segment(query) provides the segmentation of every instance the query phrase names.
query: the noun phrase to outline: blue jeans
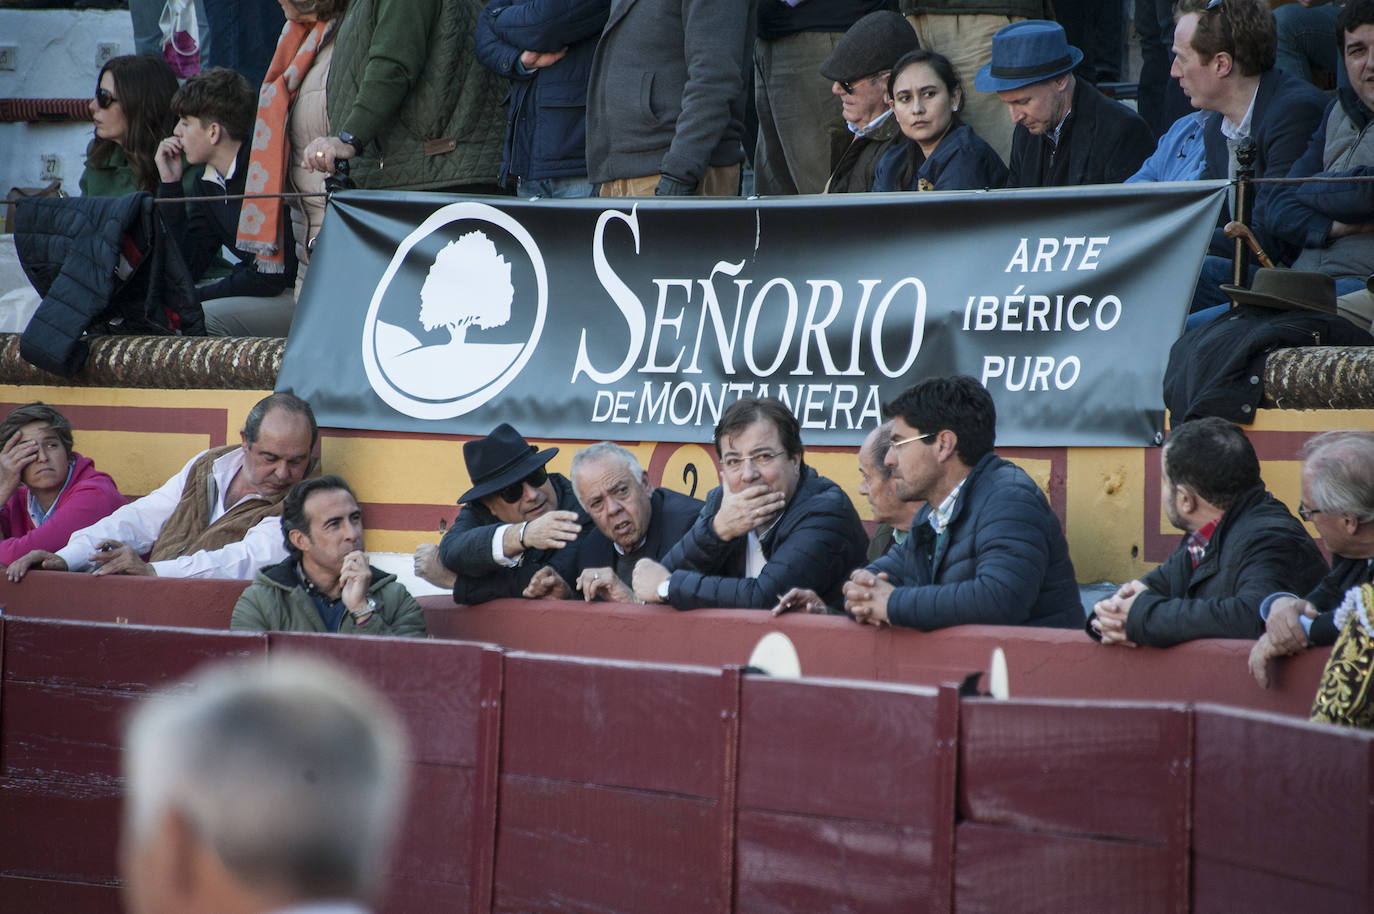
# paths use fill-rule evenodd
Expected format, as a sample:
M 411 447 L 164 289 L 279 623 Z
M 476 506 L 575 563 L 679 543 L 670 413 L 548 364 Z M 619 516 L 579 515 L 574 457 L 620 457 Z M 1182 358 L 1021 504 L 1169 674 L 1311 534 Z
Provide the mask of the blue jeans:
M 589 183 L 586 176 L 568 176 L 564 177 L 531 180 L 522 178 L 517 179 L 517 197 L 530 198 L 540 197 L 560 199 L 568 199 L 585 198 L 597 196 L 600 185 Z
M 1289 3 L 1274 10 L 1277 34 L 1276 66 L 1295 76 L 1312 81 L 1312 64 L 1335 74 L 1338 87 L 1349 85 L 1348 78 L 1337 42 L 1337 30 L 1336 19 L 1340 9 L 1331 2 L 1320 6 L 1305 7 L 1300 3 Z

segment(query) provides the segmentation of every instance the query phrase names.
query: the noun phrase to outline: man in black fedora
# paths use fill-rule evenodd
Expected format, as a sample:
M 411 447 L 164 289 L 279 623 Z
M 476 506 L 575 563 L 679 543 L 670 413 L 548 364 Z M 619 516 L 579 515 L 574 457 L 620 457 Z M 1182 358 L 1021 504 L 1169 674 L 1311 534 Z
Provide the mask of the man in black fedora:
M 502 423 L 484 438 L 468 441 L 463 444 L 464 460 L 473 486 L 457 500 L 464 506 L 438 545 L 436 567 L 432 550 L 416 553 L 416 572 L 433 583 L 452 586 L 455 603 L 473 604 L 506 597 L 519 597 L 539 568 L 551 564 L 565 580 L 575 578 L 578 549 L 585 533 L 593 527 L 590 519 L 581 509 L 568 478 L 547 472 L 546 465 L 558 452 L 558 447 L 541 451 L 529 444 L 510 424 Z
M 1014 127 L 1008 187 L 1031 187 L 1118 183 L 1135 173 L 1154 148 L 1154 141 L 1143 118 L 1123 105 L 1106 97 L 1072 72 L 1084 55 L 1068 43 L 1062 26 L 1046 20 L 1026 20 L 1004 26 L 993 37 L 991 62 L 976 73 L 975 84 L 980 91 L 995 93 L 1007 106 Z
M 840 101 L 840 113 L 847 128 L 831 144 L 831 175 L 825 185 L 825 193 L 867 192 L 872 190 L 875 164 L 902 134 L 886 95 L 887 76 L 898 59 L 920 47 L 915 32 L 905 18 L 893 10 L 878 10 L 862 17 L 848 29 L 819 67 L 820 75 L 831 82 L 830 92 Z

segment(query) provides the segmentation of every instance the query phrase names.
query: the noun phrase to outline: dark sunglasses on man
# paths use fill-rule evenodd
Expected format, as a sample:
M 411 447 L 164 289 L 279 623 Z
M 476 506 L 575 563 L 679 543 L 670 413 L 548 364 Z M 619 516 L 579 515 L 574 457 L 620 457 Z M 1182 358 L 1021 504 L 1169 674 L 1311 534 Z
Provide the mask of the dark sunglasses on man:
M 548 481 L 548 474 L 545 467 L 539 467 L 523 479 L 505 486 L 498 493 L 502 500 L 509 504 L 517 504 L 523 496 L 525 483 L 534 488 L 538 488 Z

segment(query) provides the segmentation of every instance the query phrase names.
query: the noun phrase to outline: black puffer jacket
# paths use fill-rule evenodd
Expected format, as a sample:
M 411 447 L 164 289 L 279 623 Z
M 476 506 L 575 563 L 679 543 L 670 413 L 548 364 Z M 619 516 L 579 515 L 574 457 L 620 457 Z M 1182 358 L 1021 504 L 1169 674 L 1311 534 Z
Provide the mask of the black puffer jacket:
M 721 505 L 723 488 L 712 489 L 696 522 L 663 562 L 671 571 L 668 602 L 679 610 L 707 607 L 769 608 L 776 604 L 779 596 L 794 586 L 815 590 L 830 606 L 842 606 L 841 587 L 851 571 L 864 564 L 868 537 L 849 498 L 839 486 L 805 466 L 791 501 L 761 545 L 767 562 L 757 578 L 745 577 L 747 557 L 747 535 L 724 541 L 714 533 L 712 522 Z
M 1194 569 L 1184 539 L 1166 561 L 1141 579 L 1149 590 L 1137 596 L 1127 618 L 1126 637 L 1139 644 L 1160 647 L 1202 638 L 1258 638 L 1265 630 L 1257 609 L 1267 595 L 1280 591 L 1306 593 L 1327 574 L 1326 562 L 1305 529 L 1286 507 L 1259 485 L 1242 494 L 1224 513 L 1198 566 Z
M 43 300 L 21 338 L 21 356 L 38 367 L 70 378 L 83 366 L 88 354 L 85 332 L 204 335 L 204 319 L 189 272 L 176 244 L 165 243 L 165 231 L 150 194 L 138 193 L 120 197 L 28 198 L 18 202 L 16 218 L 16 250 L 26 275 Z M 137 261 L 133 271 L 122 280 L 117 274 L 122 262 Z

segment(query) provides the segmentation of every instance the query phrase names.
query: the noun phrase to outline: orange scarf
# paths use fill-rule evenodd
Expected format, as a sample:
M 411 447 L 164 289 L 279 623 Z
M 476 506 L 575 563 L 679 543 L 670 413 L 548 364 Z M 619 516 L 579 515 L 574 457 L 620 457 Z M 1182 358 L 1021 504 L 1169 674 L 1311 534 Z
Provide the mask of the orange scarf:
M 287 119 L 296 94 L 318 51 L 336 23 L 332 20 L 328 22 L 286 22 L 262 85 L 244 192 L 248 194 L 278 194 L 283 192 L 289 167 L 290 142 L 287 132 Z M 282 273 L 285 269 L 283 245 L 285 220 L 283 201 L 278 196 L 243 200 L 237 234 L 237 248 L 254 253 L 256 271 L 263 273 Z

